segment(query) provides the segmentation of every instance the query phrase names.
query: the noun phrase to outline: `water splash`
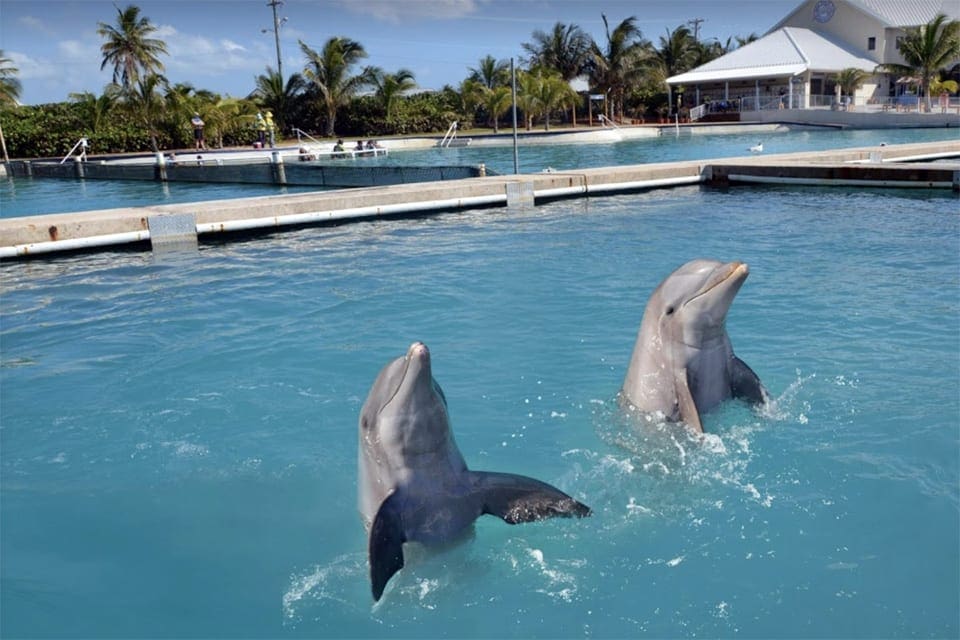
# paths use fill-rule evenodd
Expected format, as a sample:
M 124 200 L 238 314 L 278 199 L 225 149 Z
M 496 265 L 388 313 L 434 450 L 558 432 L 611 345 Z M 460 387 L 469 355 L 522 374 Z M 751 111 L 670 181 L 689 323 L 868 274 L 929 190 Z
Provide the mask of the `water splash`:
M 351 591 L 348 585 L 362 581 L 366 574 L 366 561 L 362 554 L 353 553 L 339 556 L 326 566 L 315 566 L 306 572 L 290 575 L 290 583 L 282 598 L 283 617 L 286 623 L 298 623 L 302 618 L 302 610 L 319 602 L 331 601 L 344 606 L 353 607 L 357 604 L 342 595 Z

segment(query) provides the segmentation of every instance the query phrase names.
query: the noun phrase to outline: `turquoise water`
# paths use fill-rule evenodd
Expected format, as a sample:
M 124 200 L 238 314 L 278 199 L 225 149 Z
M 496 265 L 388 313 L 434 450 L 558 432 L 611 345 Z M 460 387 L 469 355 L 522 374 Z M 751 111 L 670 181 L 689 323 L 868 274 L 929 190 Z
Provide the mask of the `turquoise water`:
M 281 187 L 270 185 L 175 183 L 160 183 L 148 181 L 119 181 L 36 178 L 0 178 L 0 218 L 104 209 L 108 208 L 150 206 L 200 201 L 308 192 L 317 189 L 306 187 Z
M 558 202 L 526 210 L 469 211 L 431 218 L 306 229 L 241 243 L 204 245 L 195 257 L 154 259 L 149 253 L 109 253 L 0 265 L 1 636 L 46 637 L 957 637 L 960 573 L 960 219 L 955 196 L 900 191 L 684 188 L 623 196 Z M 514 526 L 482 517 L 472 539 L 448 551 L 415 559 L 393 579 L 380 605 L 373 606 L 366 569 L 365 536 L 355 504 L 357 416 L 378 369 L 418 338 L 431 346 L 435 376 L 445 391 L 458 444 L 472 468 L 523 473 L 553 483 L 593 507 L 593 517 Z M 614 406 L 647 296 L 667 272 L 695 256 L 746 260 L 752 270 L 727 319 L 735 351 L 760 375 L 776 402 L 762 414 L 734 401 L 707 415 L 703 443 L 670 430 L 641 431 L 622 421 Z
M 665 135 L 659 138 L 639 139 L 610 144 L 552 145 L 522 146 L 518 152 L 520 173 L 540 172 L 550 167 L 559 170 L 740 156 L 749 155 L 748 148 L 762 140 L 766 153 L 781 153 L 901 143 L 960 139 L 960 129 L 939 129 L 867 130 L 827 130 L 684 136 Z M 268 185 L 255 185 L 170 183 L 166 184 L 134 181 L 85 181 L 18 178 L 0 181 L 0 218 L 126 206 L 140 206 L 312 191 L 312 187 L 276 187 Z M 505 174 L 514 172 L 512 147 L 475 147 L 395 151 L 385 158 L 362 158 L 348 161 L 336 160 L 339 166 L 349 163 L 367 167 L 380 165 L 423 166 L 485 164 L 490 170 Z

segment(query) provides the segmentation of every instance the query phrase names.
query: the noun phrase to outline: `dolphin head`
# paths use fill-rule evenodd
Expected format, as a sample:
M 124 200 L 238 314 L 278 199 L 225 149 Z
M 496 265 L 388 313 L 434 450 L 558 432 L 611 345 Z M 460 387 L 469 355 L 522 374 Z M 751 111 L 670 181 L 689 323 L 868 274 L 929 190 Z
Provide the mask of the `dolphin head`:
M 384 367 L 372 387 L 362 410 L 360 422 L 361 435 L 377 442 L 387 455 L 405 461 L 413 456 L 445 450 L 450 439 L 450 433 L 446 401 L 442 390 L 432 376 L 430 352 L 426 345 L 420 342 L 414 342 L 405 355 L 394 360 Z
M 682 343 L 689 347 L 698 348 L 711 341 L 725 336 L 725 321 L 727 313 L 735 297 L 749 273 L 748 264 L 737 261 L 726 263 L 712 260 L 698 259 L 684 264 L 668 276 L 659 286 L 652 296 L 646 312 L 655 315 L 648 320 L 656 321 L 662 337 Z

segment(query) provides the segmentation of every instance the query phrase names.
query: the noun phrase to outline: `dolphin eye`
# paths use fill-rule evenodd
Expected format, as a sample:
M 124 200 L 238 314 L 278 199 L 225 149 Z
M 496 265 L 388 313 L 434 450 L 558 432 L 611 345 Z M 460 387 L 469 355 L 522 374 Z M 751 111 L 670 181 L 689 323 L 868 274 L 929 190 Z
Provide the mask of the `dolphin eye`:
M 673 306 L 669 306 L 666 310 L 666 315 L 671 315 L 674 313 L 675 309 Z

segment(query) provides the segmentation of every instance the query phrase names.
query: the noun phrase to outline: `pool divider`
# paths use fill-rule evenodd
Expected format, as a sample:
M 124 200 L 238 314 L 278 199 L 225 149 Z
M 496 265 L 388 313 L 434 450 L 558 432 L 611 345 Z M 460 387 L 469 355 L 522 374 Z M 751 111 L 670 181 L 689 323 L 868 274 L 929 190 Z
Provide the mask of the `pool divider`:
M 237 199 L 0 219 L 0 259 L 34 256 L 66 251 L 91 250 L 125 244 L 150 242 L 154 247 L 191 236 L 188 227 L 193 224 L 196 236 L 336 223 L 391 217 L 429 215 L 445 211 L 492 207 L 523 207 L 555 199 L 594 196 L 697 184 L 729 186 L 738 182 L 885 187 L 951 188 L 960 191 L 960 171 L 955 163 L 899 164 L 899 159 L 926 160 L 960 157 L 960 140 L 951 141 L 698 161 L 689 161 L 488 177 Z

